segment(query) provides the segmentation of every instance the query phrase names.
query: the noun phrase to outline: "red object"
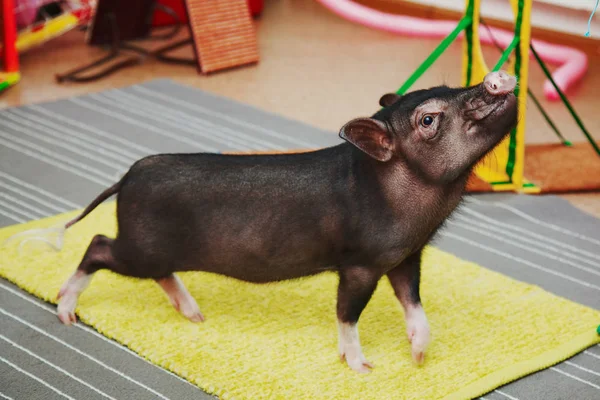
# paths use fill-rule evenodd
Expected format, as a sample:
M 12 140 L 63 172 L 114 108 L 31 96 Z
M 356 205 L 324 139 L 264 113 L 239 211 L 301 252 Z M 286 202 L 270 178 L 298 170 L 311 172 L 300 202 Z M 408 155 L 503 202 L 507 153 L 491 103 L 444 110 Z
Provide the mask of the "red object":
M 157 0 L 157 4 L 163 5 L 173 10 L 184 24 L 188 21 L 183 0 Z M 173 24 L 173 18 L 163 12 L 156 12 L 153 18 L 152 26 L 163 26 Z M 264 4 L 264 0 L 247 0 L 248 6 L 252 16 L 256 17 L 262 12 Z
M 19 69 L 19 63 L 18 54 L 16 48 L 16 41 L 17 37 L 16 26 L 16 22 L 14 12 L 14 7 L 13 0 L 2 0 L 2 28 L 3 44 L 2 48 L 3 70 L 6 72 L 17 72 Z
M 264 1 L 262 0 L 247 0 L 251 14 L 254 17 L 259 16 L 263 9 Z
M 167 7 L 174 11 L 180 19 L 183 24 L 187 23 L 187 15 L 185 9 L 184 0 L 158 0 L 156 3 Z M 154 14 L 152 24 L 152 26 L 161 26 L 170 25 L 174 23 L 173 18 L 169 15 L 158 10 Z

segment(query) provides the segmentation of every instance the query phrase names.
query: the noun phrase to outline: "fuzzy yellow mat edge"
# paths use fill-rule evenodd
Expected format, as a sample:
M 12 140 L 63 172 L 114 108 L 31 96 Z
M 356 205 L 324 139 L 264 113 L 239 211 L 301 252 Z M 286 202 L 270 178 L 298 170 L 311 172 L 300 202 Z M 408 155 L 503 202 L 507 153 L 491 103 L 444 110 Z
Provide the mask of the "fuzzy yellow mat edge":
M 481 396 L 493 390 L 531 374 L 546 369 L 570 358 L 593 345 L 600 343 L 600 335 L 594 331 L 590 331 L 582 334 L 572 340 L 557 347 L 545 353 L 529 359 L 504 368 L 477 380 L 469 384 L 458 391 L 444 398 L 444 400 L 459 400 L 470 399 Z

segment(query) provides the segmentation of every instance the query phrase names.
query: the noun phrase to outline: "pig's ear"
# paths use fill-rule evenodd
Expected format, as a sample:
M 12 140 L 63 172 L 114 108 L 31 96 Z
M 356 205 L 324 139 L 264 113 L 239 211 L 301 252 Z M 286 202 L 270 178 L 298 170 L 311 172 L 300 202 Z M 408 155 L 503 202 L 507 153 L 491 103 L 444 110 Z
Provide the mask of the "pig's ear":
M 392 156 L 392 143 L 391 136 L 386 126 L 383 122 L 369 118 L 359 118 L 351 121 L 344 125 L 339 132 L 339 136 L 352 144 L 373 158 L 380 161 L 385 162 L 390 160 Z
M 397 102 L 402 96 L 399 95 L 395 93 L 387 93 L 380 98 L 379 102 L 380 106 L 385 107 L 387 107 Z

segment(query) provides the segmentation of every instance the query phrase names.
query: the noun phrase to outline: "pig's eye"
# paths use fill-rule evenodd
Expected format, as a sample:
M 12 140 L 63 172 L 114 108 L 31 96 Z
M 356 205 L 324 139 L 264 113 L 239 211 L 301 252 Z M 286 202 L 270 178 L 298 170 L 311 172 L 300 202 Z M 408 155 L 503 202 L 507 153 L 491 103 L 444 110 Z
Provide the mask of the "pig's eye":
M 430 114 L 426 114 L 422 116 L 421 121 L 421 125 L 425 127 L 428 127 L 433 124 L 435 116 L 436 115 Z

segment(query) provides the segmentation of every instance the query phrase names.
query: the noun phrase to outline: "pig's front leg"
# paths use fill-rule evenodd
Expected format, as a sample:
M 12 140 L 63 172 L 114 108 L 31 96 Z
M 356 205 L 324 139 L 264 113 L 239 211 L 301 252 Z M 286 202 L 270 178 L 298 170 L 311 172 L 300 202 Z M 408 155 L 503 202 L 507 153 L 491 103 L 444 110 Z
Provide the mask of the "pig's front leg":
M 349 367 L 358 372 L 363 373 L 369 372 L 373 365 L 363 355 L 360 343 L 357 325 L 360 315 L 370 299 L 377 285 L 380 275 L 364 267 L 349 267 L 340 270 L 340 280 L 338 290 L 337 308 L 339 343 L 339 353 L 342 361 L 345 359 Z
M 390 271 L 387 275 L 398 299 L 404 307 L 408 339 L 411 343 L 413 360 L 419 364 L 423 363 L 426 349 L 430 339 L 430 331 L 427 319 L 421 303 L 419 290 L 420 282 L 421 250 L 411 255 L 397 267 Z

